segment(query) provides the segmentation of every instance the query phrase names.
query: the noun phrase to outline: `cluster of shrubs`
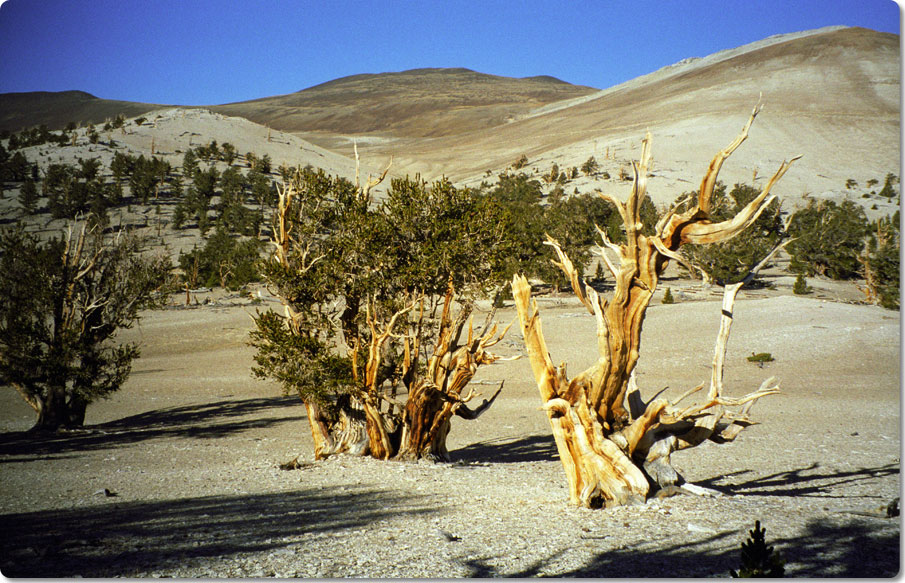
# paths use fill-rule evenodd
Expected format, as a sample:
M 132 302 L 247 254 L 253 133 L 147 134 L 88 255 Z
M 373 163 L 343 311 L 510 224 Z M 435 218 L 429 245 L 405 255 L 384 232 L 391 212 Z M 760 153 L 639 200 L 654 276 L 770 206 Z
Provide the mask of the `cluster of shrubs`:
M 49 212 L 52 218 L 69 218 L 88 213 L 97 223 L 106 224 L 108 208 L 135 203 L 173 204 L 172 229 L 199 228 L 204 243 L 179 257 L 179 262 L 190 285 L 224 285 L 235 289 L 259 278 L 254 259 L 260 251 L 276 196 L 275 180 L 289 178 L 297 169 L 281 166 L 275 173 L 269 156 L 248 152 L 240 156 L 233 144 L 212 142 L 184 151 L 181 168 L 175 168 L 163 158 L 115 152 L 107 172 L 98 159 L 79 160 L 77 165 L 50 164 L 41 171 L 16 149 L 37 143 L 68 143 L 67 129 L 55 135 L 44 126 L 7 136 L 9 151 L 0 145 L 0 183 L 19 183 L 19 203 L 28 213 Z M 790 257 L 789 270 L 799 276 L 794 292 L 809 293 L 806 277 L 841 279 L 864 278 L 870 299 L 890 308 L 898 308 L 898 283 L 899 215 L 869 222 L 862 206 L 852 201 L 813 201 L 787 218 L 776 202 L 769 206 L 744 234 L 718 245 L 688 246 L 683 251 L 715 284 L 735 283 L 779 241 L 789 236 L 795 239 L 785 248 Z M 624 238 L 620 216 L 612 206 L 591 194 L 566 196 L 562 186 L 581 172 L 595 176 L 600 168 L 593 156 L 579 167 L 562 171 L 556 164 L 538 180 L 523 173 L 500 175 L 495 184 L 484 183 L 473 192 L 499 207 L 502 218 L 497 226 L 509 234 L 496 252 L 507 258 L 509 271 L 520 271 L 558 288 L 567 284 L 560 271 L 550 264 L 548 251 L 542 246 L 545 232 L 557 239 L 576 264 L 591 264 L 590 248 L 599 241 L 596 224 L 616 243 Z M 718 183 L 713 196 L 712 211 L 715 221 L 733 216 L 761 192 L 752 186 L 737 183 L 731 190 Z M 646 198 L 641 213 L 649 230 L 656 222 L 659 210 Z M 895 198 L 897 177 L 889 173 L 879 195 Z M 125 120 L 120 116 L 103 126 L 105 130 L 124 126 Z M 523 168 L 529 162 L 523 155 L 512 167 Z M 555 185 L 548 195 L 543 194 L 544 182 Z M 599 261 L 594 280 L 604 276 Z M 39 207 L 41 197 L 47 198 L 47 207 Z M 850 180 L 845 186 L 850 189 L 858 185 Z M 244 160 L 244 172 L 238 163 Z
M 0 140 L 6 140 L 7 144 L 6 148 L 10 151 L 37 145 L 42 145 L 47 143 L 61 145 L 66 145 L 71 141 L 70 132 L 75 129 L 75 124 L 70 124 L 66 129 L 55 132 L 51 131 L 46 125 L 43 124 L 37 127 L 27 128 L 16 133 L 6 130 L 0 133 Z
M 812 201 L 785 217 L 777 201 L 767 207 L 752 226 L 735 238 L 719 244 L 700 246 L 690 245 L 682 251 L 716 283 L 727 284 L 738 281 L 781 240 L 791 238 L 785 249 L 789 256 L 788 270 L 798 275 L 792 291 L 799 294 L 811 293 L 805 277 L 817 276 L 835 280 L 865 279 L 867 299 L 890 309 L 899 309 L 899 210 L 891 216 L 870 221 L 861 205 L 847 199 L 839 203 L 830 200 Z M 725 185 L 719 184 L 714 192 L 712 213 L 715 220 L 722 220 L 734 215 L 761 191 L 748 185 L 737 184 L 727 194 Z
M 41 168 L 27 158 L 20 148 L 50 142 L 64 145 L 70 143 L 66 130 L 55 134 L 42 127 L 5 135 L 10 151 L 0 143 L 0 185 L 18 186 L 18 203 L 27 214 L 46 213 L 53 219 L 72 219 L 82 216 L 103 228 L 109 226 L 109 209 L 137 204 L 156 206 L 158 233 L 161 228 L 160 211 L 166 205 L 174 208 L 170 229 L 199 228 L 203 239 L 201 244 L 179 257 L 178 262 L 183 269 L 185 281 L 193 286 L 220 285 L 234 289 L 260 279 L 256 264 L 263 246 L 264 226 L 276 199 L 274 175 L 270 158 L 249 152 L 244 155 L 248 168 L 244 171 L 233 164 L 240 158 L 231 144 L 213 142 L 185 151 L 182 167 L 175 167 L 162 156 L 133 155 L 122 151 L 115 151 L 107 167 L 100 158 L 78 159 L 76 164 L 51 163 Z M 124 126 L 124 118 L 120 116 L 103 126 L 105 130 Z M 290 169 L 280 168 L 281 173 L 288 173 Z

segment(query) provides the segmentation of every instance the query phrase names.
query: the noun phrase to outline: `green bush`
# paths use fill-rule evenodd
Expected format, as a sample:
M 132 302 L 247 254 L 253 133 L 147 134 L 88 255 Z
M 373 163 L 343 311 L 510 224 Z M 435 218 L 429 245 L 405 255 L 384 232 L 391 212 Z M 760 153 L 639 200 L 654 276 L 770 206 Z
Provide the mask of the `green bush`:
M 898 194 L 893 186 L 899 182 L 898 177 L 891 173 L 888 173 L 885 178 L 885 182 L 883 187 L 878 194 L 883 197 L 891 199 L 895 197 Z
M 183 278 L 191 287 L 204 286 L 211 287 L 218 286 L 233 290 L 237 289 L 252 282 L 259 281 L 260 277 L 257 264 L 259 260 L 263 243 L 255 239 L 240 239 L 233 236 L 223 229 L 219 227 L 200 249 L 196 247 L 190 252 L 180 254 L 179 265 L 183 272 Z
M 251 342 L 257 349 L 255 375 L 279 380 L 285 391 L 342 410 L 344 394 L 361 388 L 364 380 L 355 367 L 366 361 L 375 319 L 386 318 L 419 297 L 424 297 L 423 313 L 438 316 L 439 304 L 451 284 L 461 304 L 502 286 L 508 277 L 509 251 L 517 247 L 506 227 L 517 222 L 495 198 L 476 190 L 456 188 L 445 179 L 429 185 L 419 179 L 393 179 L 383 204 L 373 204 L 349 181 L 328 176 L 323 171 L 301 170 L 293 180 L 296 194 L 287 215 L 291 231 L 285 262 L 263 261 L 262 272 L 269 286 L 293 308 L 292 335 L 283 317 L 259 313 Z M 411 337 L 393 336 L 386 345 L 377 377 L 385 379 L 425 366 L 436 329 L 433 325 L 408 329 Z M 540 198 L 531 186 L 518 179 L 500 195 L 521 200 Z M 407 313 L 397 327 L 413 325 L 418 316 L 414 310 Z M 337 344 L 337 328 L 342 330 L 343 345 Z M 410 355 L 413 359 L 412 368 L 403 365 Z
M 860 260 L 863 266 L 863 273 L 868 291 L 871 298 L 882 306 L 889 309 L 900 309 L 900 292 L 899 288 L 900 272 L 900 241 L 899 212 L 891 217 L 884 218 L 875 222 Z
M 761 365 L 764 363 L 772 362 L 776 359 L 773 358 L 771 353 L 752 353 L 752 355 L 747 357 L 747 361 Z
M 5 299 L 0 304 L 0 385 L 15 387 L 37 413 L 36 427 L 55 429 L 61 426 L 77 427 L 83 425 L 88 404 L 119 389 L 129 376 L 132 362 L 139 352 L 136 343 L 125 343 L 117 337 L 117 330 L 129 328 L 138 321 L 141 308 L 161 305 L 165 297 L 171 261 L 164 255 L 146 255 L 141 239 L 127 233 L 107 239 L 98 231 L 85 228 L 77 235 L 66 234 L 43 241 L 20 226 L 0 231 L 0 294 Z
M 19 198 L 19 202 L 23 209 L 29 214 L 34 213 L 37 208 L 39 197 L 35 181 L 28 177 L 23 183 L 20 189 Z
M 661 301 L 662 304 L 674 304 L 675 300 L 672 294 L 671 289 L 667 287 Z
M 793 293 L 797 295 L 804 295 L 812 293 L 813 289 L 807 285 L 807 281 L 802 273 L 798 273 L 793 286 Z
M 793 214 L 788 229 L 789 235 L 795 238 L 786 248 L 791 257 L 789 266 L 791 271 L 809 276 L 820 275 L 836 280 L 858 278 L 861 272 L 860 256 L 864 246 L 864 241 L 869 233 L 869 224 L 863 207 L 847 199 L 840 204 L 830 201 L 815 202 L 811 200 L 805 208 L 799 210 Z
M 742 567 L 737 571 L 731 569 L 730 573 L 733 578 L 778 578 L 784 576 L 784 561 L 778 553 L 774 553 L 774 547 L 766 545 L 765 536 L 765 528 L 761 528 L 760 522 L 756 520 L 754 529 L 749 532 L 749 539 L 741 545 L 741 553 Z

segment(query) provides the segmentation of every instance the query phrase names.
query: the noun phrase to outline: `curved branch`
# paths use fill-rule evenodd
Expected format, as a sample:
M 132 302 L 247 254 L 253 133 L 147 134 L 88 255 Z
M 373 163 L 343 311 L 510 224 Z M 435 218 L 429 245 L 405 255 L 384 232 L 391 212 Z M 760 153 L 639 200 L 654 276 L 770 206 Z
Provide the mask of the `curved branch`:
M 740 133 L 730 145 L 715 155 L 701 184 L 699 191 L 698 210 L 706 216 L 709 216 L 711 208 L 711 200 L 715 184 L 722 165 L 727 158 L 747 139 L 749 130 L 754 120 L 762 108 L 759 97 L 758 102 L 754 108 L 747 122 Z
M 551 260 L 551 263 L 562 271 L 569 280 L 574 293 L 592 315 L 593 313 L 593 307 L 588 298 L 586 291 L 586 286 L 568 255 L 563 251 L 558 241 L 546 233 L 546 240 L 544 244 L 553 247 L 560 261 Z
M 730 239 L 747 228 L 759 217 L 761 213 L 775 198 L 770 192 L 775 183 L 784 175 L 794 161 L 798 160 L 802 156 L 797 156 L 788 161 L 784 161 L 761 193 L 732 218 L 718 223 L 712 223 L 706 220 L 692 221 L 680 228 L 680 243 L 705 244 L 720 242 Z
M 489 399 L 485 399 L 477 408 L 473 410 L 464 405 L 464 400 L 456 410 L 455 413 L 458 416 L 468 420 L 472 420 L 476 419 L 488 409 L 493 403 L 502 390 L 504 382 L 500 382 L 500 386 L 497 390 Z

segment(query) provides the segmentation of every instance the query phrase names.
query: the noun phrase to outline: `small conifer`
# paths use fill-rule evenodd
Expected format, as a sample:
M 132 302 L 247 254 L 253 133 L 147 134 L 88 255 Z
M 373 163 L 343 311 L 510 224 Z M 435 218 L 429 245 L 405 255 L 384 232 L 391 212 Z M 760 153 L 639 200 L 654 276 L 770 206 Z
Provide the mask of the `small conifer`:
M 671 288 L 666 288 L 664 295 L 661 302 L 663 304 L 674 304 L 675 300 L 671 292 Z
M 765 528 L 760 527 L 760 522 L 756 520 L 754 529 L 749 532 L 749 539 L 741 545 L 742 566 L 738 571 L 730 570 L 732 578 L 752 578 L 756 577 L 777 578 L 784 576 L 784 562 L 778 553 L 774 553 L 774 548 L 765 543 Z
M 808 285 L 803 273 L 799 273 L 797 276 L 793 286 L 793 293 L 797 295 L 803 295 L 807 294 L 812 293 L 813 289 Z

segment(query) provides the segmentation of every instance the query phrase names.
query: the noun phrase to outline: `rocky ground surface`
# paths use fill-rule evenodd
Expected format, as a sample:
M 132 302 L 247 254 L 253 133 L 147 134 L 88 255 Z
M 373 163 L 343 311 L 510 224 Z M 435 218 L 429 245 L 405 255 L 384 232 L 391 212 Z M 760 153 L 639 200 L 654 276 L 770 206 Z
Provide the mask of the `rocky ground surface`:
M 6 577 L 489 577 L 493 576 L 620 577 L 725 577 L 740 566 L 740 545 L 759 519 L 791 576 L 890 577 L 900 569 L 900 519 L 886 517 L 886 507 L 900 492 L 899 313 L 832 300 L 852 294 L 826 283 L 811 297 L 793 296 L 784 290 L 741 292 L 724 381 L 731 395 L 754 391 L 767 376 L 777 376 L 784 392 L 759 402 L 753 412 L 761 424 L 746 429 L 732 445 L 708 444 L 674 455 L 674 465 L 690 481 L 721 493 L 711 498 L 682 494 L 628 507 L 592 511 L 569 507 L 566 480 L 525 359 L 484 367 L 476 378 L 489 392 L 498 380 L 507 380 L 500 398 L 478 421 L 455 420 L 449 441 L 452 464 L 382 462 L 345 456 L 313 463 L 309 428 L 298 398 L 280 396 L 279 387 L 250 377 L 252 349 L 247 346 L 249 315 L 272 304 L 255 305 L 246 297 L 211 294 L 209 303 L 154 312 L 124 336 L 142 341 L 143 351 L 125 388 L 110 399 L 90 406 L 86 430 L 43 436 L 26 433 L 34 416 L 12 390 L 0 392 L 0 521 L 3 525 L 0 570 Z M 707 379 L 719 312 L 718 296 L 673 280 L 679 303 L 650 307 L 637 375 L 646 399 L 663 387 L 673 396 Z M 594 359 L 594 321 L 571 300 L 549 297 L 539 302 L 553 361 L 568 361 L 572 375 Z M 498 351 L 506 357 L 523 353 L 519 331 L 513 329 Z M 744 359 L 752 352 L 770 352 L 776 359 L 760 368 Z M 301 454 L 302 470 L 280 471 L 278 464 Z M 515 317 L 510 307 L 498 313 L 504 323 Z

